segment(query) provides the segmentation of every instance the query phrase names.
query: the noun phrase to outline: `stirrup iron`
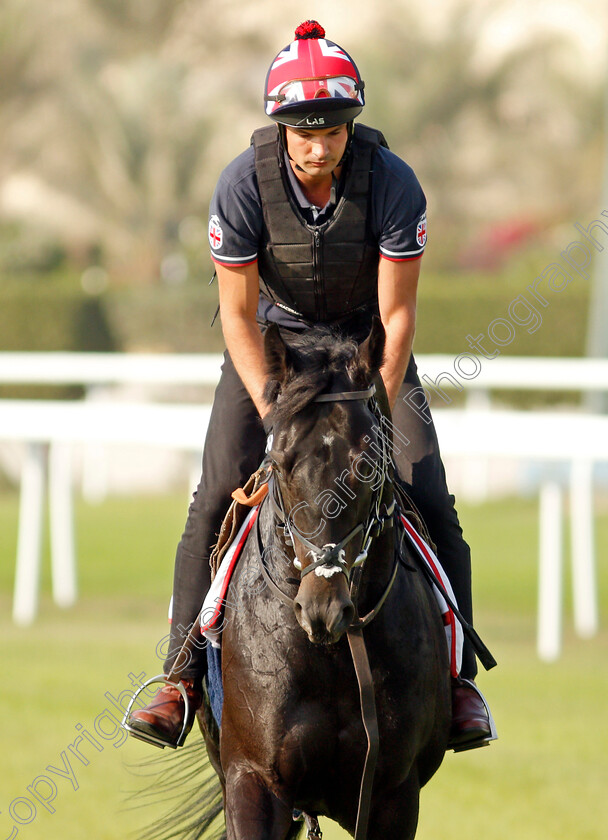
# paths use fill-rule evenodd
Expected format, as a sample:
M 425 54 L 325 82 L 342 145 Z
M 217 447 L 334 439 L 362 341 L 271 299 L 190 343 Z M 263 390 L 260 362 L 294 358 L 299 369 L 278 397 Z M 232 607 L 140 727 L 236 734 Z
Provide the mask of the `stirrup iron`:
M 183 746 L 187 735 L 187 726 L 190 712 L 189 701 L 186 689 L 181 681 L 175 682 L 163 673 L 148 680 L 137 689 L 130 701 L 121 723 L 122 727 L 133 737 L 153 745 L 162 749 L 166 747 L 174 749 Z M 129 720 L 133 707 L 141 693 L 149 686 L 157 683 L 160 684 L 169 685 L 178 689 L 184 701 L 184 721 L 180 735 L 175 745 L 151 734 L 135 729 L 130 725 Z
M 307 834 L 306 836 L 307 840 L 322 840 L 322 833 L 316 816 L 312 816 L 304 812 L 294 808 L 292 816 L 294 821 L 300 821 L 304 822 L 307 830 Z

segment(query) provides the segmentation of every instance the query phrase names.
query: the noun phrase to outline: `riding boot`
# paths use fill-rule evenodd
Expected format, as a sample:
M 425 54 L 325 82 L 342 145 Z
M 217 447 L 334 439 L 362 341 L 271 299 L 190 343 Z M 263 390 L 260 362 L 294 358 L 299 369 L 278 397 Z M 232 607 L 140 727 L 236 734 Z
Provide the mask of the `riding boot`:
M 493 736 L 489 714 L 484 702 L 472 683 L 468 681 L 457 679 L 452 679 L 452 722 L 448 748 L 457 751 L 472 749 L 487 744 Z
M 180 746 L 191 729 L 193 724 L 196 712 L 202 703 L 202 693 L 196 689 L 192 680 L 180 679 L 187 696 L 187 715 L 185 701 L 181 691 L 175 685 L 167 684 L 162 687 L 146 707 L 132 712 L 129 718 L 129 731 L 137 737 L 147 741 L 174 748 Z

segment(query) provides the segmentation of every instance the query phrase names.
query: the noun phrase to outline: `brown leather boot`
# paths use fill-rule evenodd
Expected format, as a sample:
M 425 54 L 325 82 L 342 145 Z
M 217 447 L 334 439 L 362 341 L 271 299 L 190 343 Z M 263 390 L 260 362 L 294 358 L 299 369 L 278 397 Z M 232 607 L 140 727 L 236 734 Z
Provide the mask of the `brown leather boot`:
M 469 749 L 485 745 L 492 737 L 492 729 L 488 712 L 483 701 L 473 686 L 464 681 L 452 680 L 452 723 L 448 748 L 458 751 Z
M 174 748 L 181 745 L 184 739 L 180 738 L 183 728 L 185 737 L 190 731 L 194 721 L 195 713 L 202 704 L 202 694 L 194 686 L 192 680 L 183 679 L 179 681 L 185 686 L 188 699 L 188 719 L 184 728 L 185 705 L 183 697 L 180 691 L 176 686 L 169 684 L 164 685 L 157 693 L 147 706 L 131 713 L 128 722 L 128 728 L 136 737 L 140 733 L 143 740 L 155 742 L 160 741 L 159 746 L 166 745 Z

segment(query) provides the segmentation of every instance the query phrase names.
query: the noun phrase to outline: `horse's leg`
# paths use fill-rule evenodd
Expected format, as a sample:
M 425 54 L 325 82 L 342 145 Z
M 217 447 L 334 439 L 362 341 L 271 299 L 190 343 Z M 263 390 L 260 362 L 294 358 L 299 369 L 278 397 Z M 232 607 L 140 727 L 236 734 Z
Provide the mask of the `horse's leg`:
M 225 805 L 227 840 L 286 840 L 293 826 L 292 809 L 280 800 L 264 783 L 260 776 L 251 769 L 244 769 L 241 764 L 237 769 L 229 768 L 226 777 L 226 794 Z
M 412 840 L 415 836 L 418 822 L 420 786 L 417 773 L 414 769 L 409 777 L 400 786 L 393 790 L 382 794 L 382 797 L 375 801 L 370 814 L 367 840 Z

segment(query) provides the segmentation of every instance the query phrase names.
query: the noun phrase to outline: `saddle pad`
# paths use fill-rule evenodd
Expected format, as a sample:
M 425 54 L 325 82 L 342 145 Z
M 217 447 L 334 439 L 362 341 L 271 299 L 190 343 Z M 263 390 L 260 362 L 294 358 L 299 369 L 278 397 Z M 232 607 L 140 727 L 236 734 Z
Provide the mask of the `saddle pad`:
M 233 542 L 226 552 L 204 601 L 200 616 L 201 632 L 213 647 L 219 648 L 221 634 L 224 624 L 221 620 L 226 602 L 225 598 L 232 574 L 248 535 L 257 517 L 260 505 L 258 504 L 248 513 L 239 530 Z
M 445 630 L 450 660 L 450 668 L 452 677 L 458 677 L 461 668 L 464 634 L 460 623 L 452 610 L 448 605 L 440 588 L 433 584 L 433 591 L 440 609 Z M 443 589 L 453 603 L 457 608 L 457 602 L 450 582 L 437 557 L 428 544 L 404 515 L 400 513 L 400 519 L 406 533 L 412 545 L 421 558 L 431 569 L 436 579 L 440 582 Z
M 238 532 L 236 537 L 223 559 L 204 602 L 201 614 L 201 632 L 214 648 L 221 647 L 221 633 L 224 625 L 223 612 L 226 605 L 226 595 L 232 573 L 237 563 L 243 546 L 259 512 L 259 504 L 251 509 Z M 457 677 L 460 671 L 462 659 L 463 637 L 462 627 L 447 603 L 440 588 L 433 584 L 433 592 L 439 605 L 446 634 L 452 676 Z M 452 602 L 456 605 L 456 599 L 448 578 L 433 550 L 404 515 L 400 515 L 400 519 L 409 540 L 417 553 L 431 569 Z

